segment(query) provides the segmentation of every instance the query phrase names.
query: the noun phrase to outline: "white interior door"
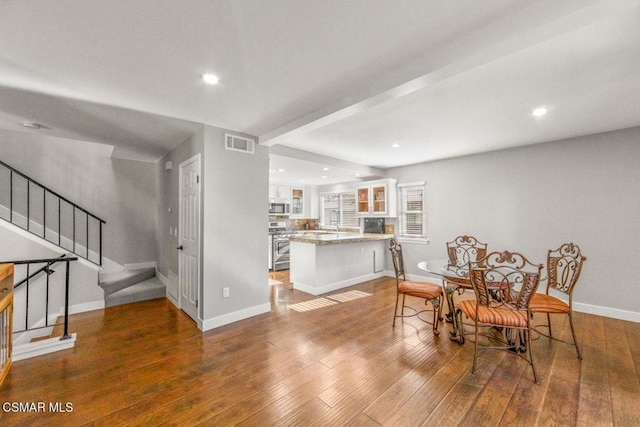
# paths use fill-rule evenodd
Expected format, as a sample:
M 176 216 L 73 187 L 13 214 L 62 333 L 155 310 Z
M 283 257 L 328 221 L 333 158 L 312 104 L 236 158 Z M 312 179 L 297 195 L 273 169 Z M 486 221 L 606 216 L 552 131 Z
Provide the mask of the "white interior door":
M 200 279 L 200 190 L 201 181 L 200 177 L 201 167 L 200 154 L 180 164 L 179 225 L 179 245 L 178 249 L 179 259 L 179 273 L 180 305 L 183 311 L 197 322 L 198 318 Z

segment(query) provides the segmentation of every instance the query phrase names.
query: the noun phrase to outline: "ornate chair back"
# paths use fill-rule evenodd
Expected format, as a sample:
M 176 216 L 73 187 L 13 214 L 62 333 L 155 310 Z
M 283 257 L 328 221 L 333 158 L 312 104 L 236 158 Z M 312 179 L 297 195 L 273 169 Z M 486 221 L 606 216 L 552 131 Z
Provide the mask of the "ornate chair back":
M 522 254 L 503 251 L 501 252 L 492 252 L 486 256 L 474 262 L 470 262 L 470 282 L 477 296 L 478 304 L 486 306 L 497 305 L 516 310 L 528 310 L 532 296 L 536 291 L 539 284 L 540 274 L 543 267 L 541 264 L 536 265 L 528 261 Z M 514 287 L 521 287 L 518 293 L 514 293 Z
M 485 258 L 487 250 L 487 244 L 479 242 L 475 237 L 466 235 L 459 236 L 451 242 L 447 242 L 447 249 L 449 260 L 452 266 L 461 267 L 466 267 L 471 262 L 475 262 L 480 259 Z
M 396 276 L 396 280 L 397 284 L 407 279 L 405 277 L 404 264 L 402 250 L 401 245 L 394 239 L 390 239 L 390 250 L 392 257 L 393 264 Z
M 565 294 L 571 295 L 579 277 L 586 257 L 582 255 L 579 247 L 573 243 L 566 243 L 556 250 L 549 250 L 547 260 L 547 273 L 548 275 L 547 294 L 550 287 Z

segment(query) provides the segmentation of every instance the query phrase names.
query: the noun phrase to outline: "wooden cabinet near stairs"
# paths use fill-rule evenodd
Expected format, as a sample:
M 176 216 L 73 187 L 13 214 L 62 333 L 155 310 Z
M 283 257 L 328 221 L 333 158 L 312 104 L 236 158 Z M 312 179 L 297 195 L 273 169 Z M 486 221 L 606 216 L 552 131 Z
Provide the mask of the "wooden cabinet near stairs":
M 13 264 L 0 264 L 0 386 L 7 375 L 11 365 L 12 347 L 12 333 L 13 329 L 12 324 L 13 312 L 13 276 L 14 268 Z

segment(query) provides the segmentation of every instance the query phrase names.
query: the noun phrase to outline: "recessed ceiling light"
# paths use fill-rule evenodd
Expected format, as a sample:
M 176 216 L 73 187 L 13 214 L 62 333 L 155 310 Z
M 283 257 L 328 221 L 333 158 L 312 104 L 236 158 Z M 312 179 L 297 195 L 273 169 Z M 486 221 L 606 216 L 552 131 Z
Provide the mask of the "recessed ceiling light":
M 360 177 L 362 175 L 360 173 L 356 173 L 355 175 L 356 177 Z
M 205 82 L 212 85 L 217 84 L 219 81 L 218 77 L 212 74 L 208 73 L 202 75 L 202 77 Z
M 283 168 L 279 169 L 278 168 L 278 172 L 285 172 L 285 169 L 281 169 Z
M 400 144 L 398 143 L 393 143 L 392 146 L 392 148 L 396 148 L 400 147 Z
M 327 167 L 323 167 L 323 169 L 321 170 L 326 171 L 330 169 Z
M 539 107 L 535 109 L 534 109 L 532 113 L 533 116 L 538 117 L 544 116 L 547 112 L 547 109 L 543 107 Z
M 322 175 L 324 176 L 322 176 L 320 177 L 324 179 L 328 177 L 326 175 Z
M 302 183 L 306 181 L 304 179 L 300 179 L 300 180 L 298 181 Z

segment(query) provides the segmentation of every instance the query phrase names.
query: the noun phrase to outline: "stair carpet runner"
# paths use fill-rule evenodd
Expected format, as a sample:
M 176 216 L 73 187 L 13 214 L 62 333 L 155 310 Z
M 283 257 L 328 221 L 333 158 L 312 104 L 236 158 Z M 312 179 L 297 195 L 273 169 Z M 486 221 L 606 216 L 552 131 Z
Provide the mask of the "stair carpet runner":
M 99 279 L 99 286 L 104 289 L 105 301 L 105 307 L 109 307 L 136 302 L 159 298 L 164 298 L 166 295 L 166 288 L 155 275 L 155 268 L 141 268 L 112 273 L 101 273 Z

